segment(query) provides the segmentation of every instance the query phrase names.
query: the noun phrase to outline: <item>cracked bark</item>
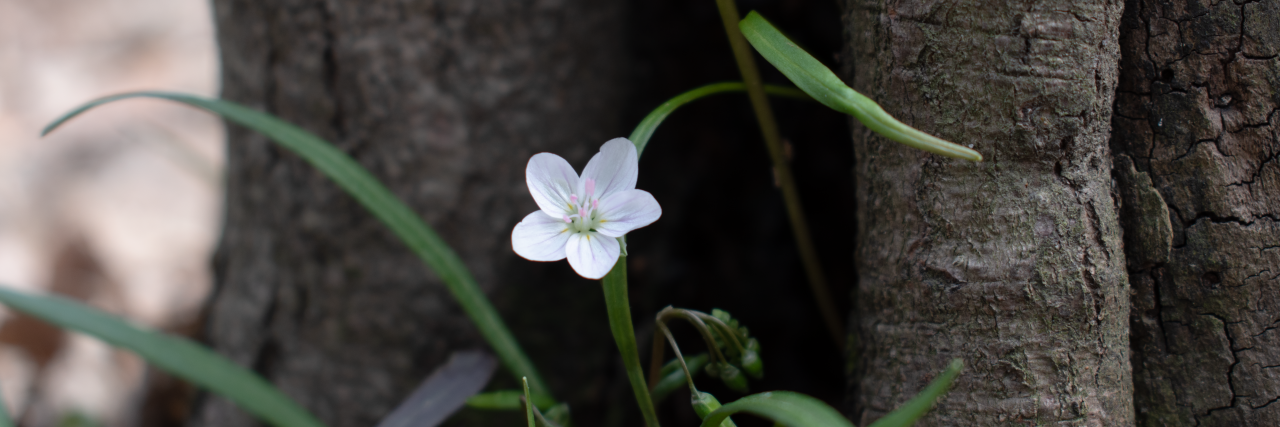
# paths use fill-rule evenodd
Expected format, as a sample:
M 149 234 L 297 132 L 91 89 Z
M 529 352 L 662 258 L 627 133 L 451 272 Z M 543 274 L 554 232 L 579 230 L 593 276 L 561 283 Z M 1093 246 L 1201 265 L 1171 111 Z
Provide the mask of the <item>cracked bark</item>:
M 528 158 L 539 151 L 557 152 L 578 166 L 621 127 L 615 116 L 624 68 L 621 5 L 583 0 L 524 2 L 445 0 L 422 2 L 328 0 L 214 1 L 223 65 L 223 97 L 278 115 L 333 142 L 384 181 L 452 245 L 510 321 L 519 341 L 531 350 L 535 363 L 560 385 L 588 384 L 612 368 L 613 354 L 593 343 L 610 342 L 607 327 L 578 329 L 579 339 L 564 341 L 543 331 L 548 324 L 568 324 L 567 319 L 598 315 L 599 293 L 582 292 L 566 267 L 520 261 L 509 249 L 510 227 L 536 208 L 526 190 L 523 173 Z M 226 230 L 216 260 L 217 290 L 209 309 L 207 340 L 219 351 L 256 370 L 331 426 L 373 426 L 455 349 L 484 347 L 484 343 L 440 281 L 381 225 L 327 179 L 293 155 L 277 149 L 258 135 L 232 126 L 228 151 Z M 192 420 L 195 425 L 238 426 L 258 424 L 223 399 L 209 397 L 197 406 Z M 601 393 L 582 387 L 556 390 L 560 397 L 578 402 L 599 402 Z M 575 353 L 575 358 L 552 358 L 550 349 Z M 555 304 L 555 313 L 533 310 Z
M 954 356 L 967 360 L 966 373 L 921 425 L 999 425 L 1003 424 L 1124 425 L 1133 423 L 1128 328 L 1129 291 L 1111 183 L 1112 160 L 1108 144 L 1119 54 L 1117 36 L 1122 5 L 1105 1 L 951 2 L 846 0 L 846 74 L 854 86 L 904 122 L 981 151 L 988 160 L 971 164 L 914 151 L 855 127 L 857 310 L 851 326 L 861 334 L 849 383 L 849 407 L 853 420 L 863 426 L 915 395 Z
M 1119 163 L 1133 163 L 1135 173 L 1150 177 L 1145 182 L 1131 181 L 1126 194 L 1154 194 L 1155 199 L 1124 197 L 1126 249 L 1134 291 L 1131 324 L 1136 413 L 1139 425 L 1280 426 L 1280 376 L 1280 339 L 1275 328 L 1280 322 L 1280 166 L 1280 58 L 1280 1 L 1156 1 L 1127 0 L 1121 31 L 1122 62 L 1111 144 Z M 1152 242 L 1151 236 L 1169 236 L 1169 242 Z

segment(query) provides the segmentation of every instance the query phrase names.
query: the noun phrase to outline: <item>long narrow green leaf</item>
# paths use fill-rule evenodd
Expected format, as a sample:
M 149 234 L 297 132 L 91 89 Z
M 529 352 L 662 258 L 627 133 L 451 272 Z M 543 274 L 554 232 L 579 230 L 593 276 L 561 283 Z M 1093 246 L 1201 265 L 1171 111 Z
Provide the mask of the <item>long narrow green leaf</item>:
M 946 370 L 931 382 L 923 391 L 891 413 L 873 423 L 868 427 L 907 427 L 912 425 L 933 407 L 939 397 L 947 392 L 963 369 L 964 364 L 961 359 L 953 359 Z
M 536 427 L 535 423 L 534 408 L 535 407 L 530 390 L 527 377 L 522 378 L 523 394 L 525 398 L 526 418 L 528 427 Z
M 657 107 L 642 120 L 633 131 L 629 138 L 636 146 L 638 153 L 642 153 L 648 142 L 659 125 L 672 113 L 681 106 L 698 99 L 711 95 L 729 92 L 746 92 L 746 85 L 741 82 L 723 82 L 705 85 L 683 93 L 674 97 Z M 770 95 L 800 99 L 809 99 L 809 95 L 799 89 L 772 85 L 765 85 L 765 92 Z
M 449 246 L 407 206 L 353 159 L 319 137 L 273 116 L 227 101 L 169 92 L 133 92 L 101 98 L 90 102 L 64 115 L 45 128 L 43 133 L 47 134 L 68 120 L 96 106 L 122 99 L 137 97 L 148 97 L 166 99 L 201 108 L 220 115 L 226 119 L 262 133 L 280 145 L 296 153 L 329 177 L 380 220 L 430 267 L 440 277 L 500 358 L 507 369 L 517 377 L 527 377 L 534 392 L 550 395 L 548 388 L 461 260 Z
M 466 405 L 474 408 L 488 410 L 515 410 L 522 409 L 524 405 L 521 400 L 523 393 L 521 390 L 499 390 L 477 394 L 467 399 Z M 557 403 L 548 397 L 537 394 L 532 394 L 532 400 L 537 408 L 545 410 L 550 408 Z
M 789 39 L 758 13 L 752 11 L 739 23 L 739 27 L 745 37 L 762 56 L 777 68 L 802 90 L 818 101 L 833 109 L 852 115 L 870 129 L 890 139 L 911 147 L 947 156 L 981 162 L 982 156 L 976 151 L 941 139 L 907 126 L 886 113 L 878 104 L 847 86 L 828 68 Z
M 750 395 L 724 405 L 703 419 L 701 427 L 714 427 L 733 414 L 743 412 L 766 418 L 778 424 L 793 427 L 853 427 L 853 424 L 832 407 L 817 399 L 803 394 L 784 391 L 777 391 Z
M 193 342 L 135 326 L 120 318 L 60 297 L 31 294 L 0 286 L 0 301 L 12 308 L 61 327 L 84 333 L 113 345 L 130 350 L 161 369 L 228 398 L 247 411 L 274 425 L 281 427 L 323 427 L 322 423 L 309 413 L 256 374 Z

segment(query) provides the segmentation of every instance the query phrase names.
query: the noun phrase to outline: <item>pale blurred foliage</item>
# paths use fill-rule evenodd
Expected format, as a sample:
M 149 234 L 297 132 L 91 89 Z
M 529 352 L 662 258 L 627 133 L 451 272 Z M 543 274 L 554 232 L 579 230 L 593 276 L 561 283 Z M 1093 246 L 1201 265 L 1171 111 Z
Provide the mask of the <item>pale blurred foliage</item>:
M 217 59 L 209 6 L 206 0 L 0 0 L 0 285 L 67 294 L 149 326 L 166 330 L 192 329 L 210 284 L 209 260 L 217 235 L 221 199 L 222 127 L 216 118 L 177 104 L 151 100 L 129 100 L 99 108 L 41 139 L 40 128 L 61 114 L 95 97 L 131 90 L 167 90 L 214 96 L 217 90 Z M 0 316 L 0 388 L 7 408 L 27 426 L 54 426 L 61 417 L 77 413 L 106 426 L 137 425 L 148 372 L 139 360 L 87 337 L 34 327 L 5 310 Z

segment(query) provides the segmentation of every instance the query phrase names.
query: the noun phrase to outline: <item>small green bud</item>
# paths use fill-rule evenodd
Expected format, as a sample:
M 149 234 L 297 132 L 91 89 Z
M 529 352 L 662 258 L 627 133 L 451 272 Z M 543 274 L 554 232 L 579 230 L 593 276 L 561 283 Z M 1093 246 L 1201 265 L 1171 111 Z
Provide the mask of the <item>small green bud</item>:
M 700 419 L 704 419 L 713 411 L 721 407 L 721 403 L 712 394 L 699 391 L 696 395 L 692 396 L 692 404 L 695 411 L 700 418 Z
M 729 313 L 723 310 L 717 308 L 713 309 L 711 315 L 716 318 L 728 324 L 733 321 L 733 320 Z
M 719 378 L 721 374 L 720 361 L 715 363 L 710 363 L 703 369 L 707 374 L 712 377 Z
M 760 350 L 760 345 L 758 340 L 754 338 L 750 338 L 744 345 L 745 349 L 749 351 L 754 351 L 758 353 Z
M 744 394 L 749 391 L 748 385 L 746 377 L 739 368 L 730 364 L 723 364 L 720 368 L 720 377 L 727 387 L 736 392 Z
M 704 419 L 713 411 L 721 407 L 721 403 L 713 396 L 709 393 L 698 391 L 691 399 L 694 410 L 701 419 Z M 730 418 L 726 418 L 720 425 L 720 427 L 737 427 L 735 423 Z
M 740 364 L 742 368 L 751 378 L 759 380 L 763 378 L 763 365 L 758 353 L 754 350 L 748 349 L 740 356 Z

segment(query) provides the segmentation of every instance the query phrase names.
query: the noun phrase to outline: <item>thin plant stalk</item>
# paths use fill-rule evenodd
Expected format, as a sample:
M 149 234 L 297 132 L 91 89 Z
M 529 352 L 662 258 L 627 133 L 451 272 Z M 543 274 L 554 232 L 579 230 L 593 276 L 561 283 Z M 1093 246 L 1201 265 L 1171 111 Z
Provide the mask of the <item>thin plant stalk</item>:
M 800 256 L 816 302 L 834 342 L 839 348 L 843 348 L 844 332 L 815 249 L 789 165 L 783 150 L 777 124 L 767 99 L 761 79 L 749 46 L 738 26 L 740 18 L 734 0 L 716 0 L 731 47 L 744 82 L 767 148 L 773 163 L 776 179 L 782 193 Z
M 659 329 L 670 343 L 677 360 L 678 360 L 685 374 L 686 380 L 691 392 L 696 394 L 698 391 L 692 381 L 692 375 L 673 336 L 667 327 L 662 324 L 657 324 Z
M 745 349 L 738 337 L 738 332 L 736 331 L 723 321 L 715 317 L 702 312 L 689 310 L 703 320 L 708 321 L 715 325 L 722 335 L 725 335 L 727 340 L 731 340 L 735 347 L 739 352 L 745 352 Z
M 603 289 L 611 330 L 621 354 L 626 372 L 636 398 L 637 403 L 644 419 L 646 427 L 659 427 L 653 403 L 646 383 L 641 365 L 630 310 L 627 286 L 626 255 L 621 255 L 612 270 L 602 279 Z
M 712 359 L 727 363 L 728 359 L 721 353 L 710 330 L 710 327 L 691 310 L 676 309 L 669 306 L 657 314 L 656 323 L 663 324 L 674 317 L 678 317 L 683 318 L 691 324 L 700 334 L 709 350 L 713 356 Z

